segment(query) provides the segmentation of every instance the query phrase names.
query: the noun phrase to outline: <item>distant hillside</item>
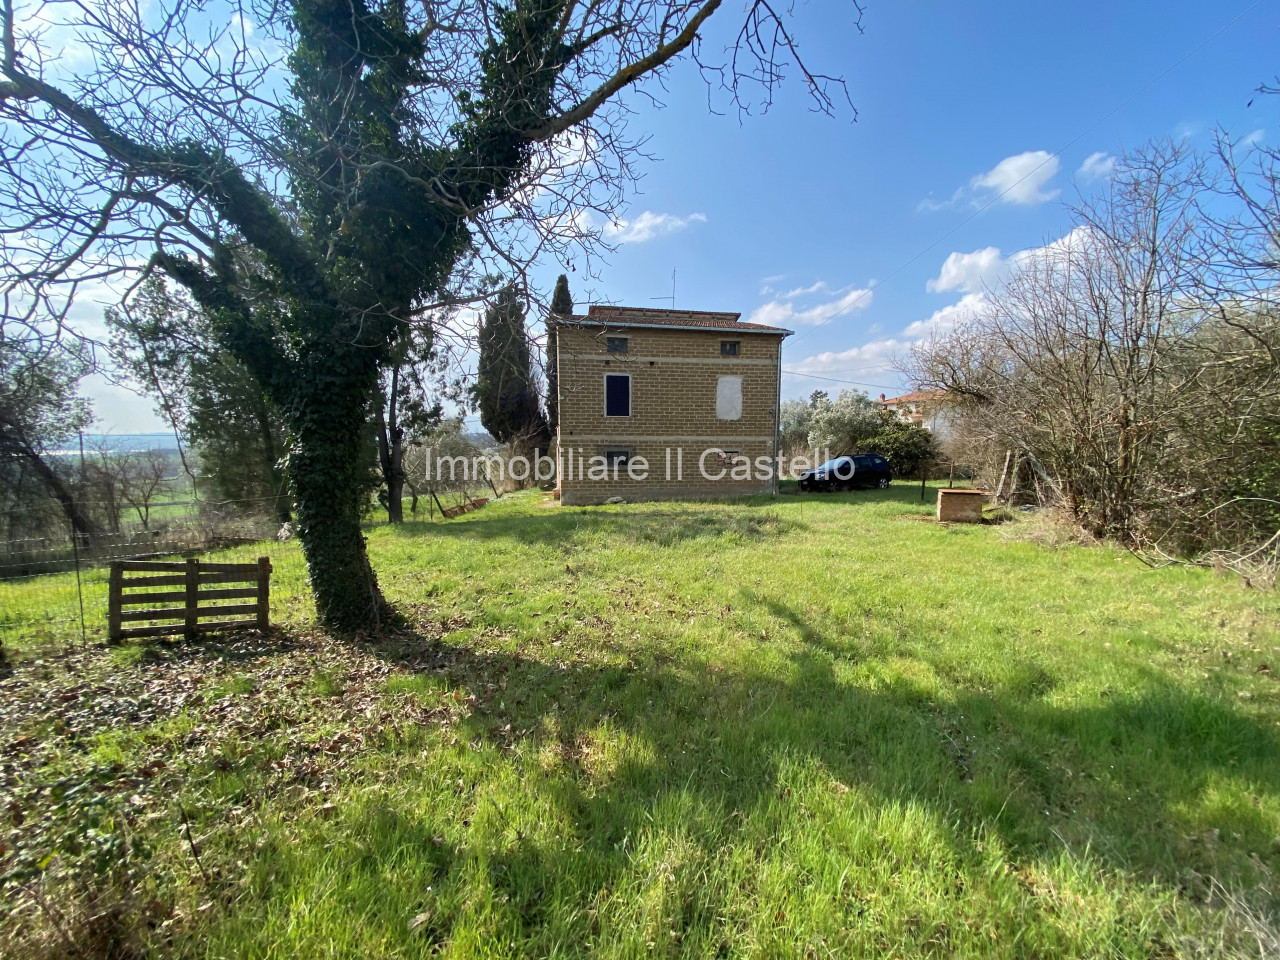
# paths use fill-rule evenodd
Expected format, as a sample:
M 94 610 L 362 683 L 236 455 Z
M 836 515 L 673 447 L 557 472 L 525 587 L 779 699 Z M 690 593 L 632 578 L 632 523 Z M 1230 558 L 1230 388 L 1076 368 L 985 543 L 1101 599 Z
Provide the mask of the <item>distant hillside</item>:
M 109 449 L 122 452 L 129 452 L 141 450 L 156 450 L 168 452 L 177 452 L 178 445 L 173 433 L 107 434 L 87 433 L 83 435 L 84 447 L 86 451 L 95 450 L 105 446 Z M 69 454 L 78 453 L 80 448 L 79 438 L 73 438 L 52 451 L 58 454 Z

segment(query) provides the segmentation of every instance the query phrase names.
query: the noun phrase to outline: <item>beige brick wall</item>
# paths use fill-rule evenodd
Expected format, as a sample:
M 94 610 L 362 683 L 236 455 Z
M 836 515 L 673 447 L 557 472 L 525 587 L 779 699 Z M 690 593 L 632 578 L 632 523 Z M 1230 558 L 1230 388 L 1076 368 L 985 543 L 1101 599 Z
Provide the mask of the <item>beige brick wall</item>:
M 695 331 L 561 326 L 557 338 L 559 420 L 558 461 L 562 504 L 598 503 L 616 495 L 629 499 L 651 499 L 738 496 L 775 491 L 774 479 L 759 480 L 755 460 L 775 457 L 781 336 L 718 330 Z M 648 477 L 634 480 L 622 469 L 603 481 L 579 474 L 592 457 L 620 448 L 648 460 Z M 699 458 L 709 447 L 736 452 L 753 461 L 752 478 L 708 480 L 699 472 Z M 631 375 L 631 417 L 605 417 L 604 376 L 620 372 Z M 717 418 L 717 380 L 724 375 L 742 378 L 742 416 L 734 421 Z M 607 353 L 606 337 L 623 335 L 629 340 L 626 354 Z M 721 357 L 720 344 L 725 339 L 738 340 L 741 349 L 738 357 Z M 708 456 L 707 470 L 715 475 L 728 466 Z

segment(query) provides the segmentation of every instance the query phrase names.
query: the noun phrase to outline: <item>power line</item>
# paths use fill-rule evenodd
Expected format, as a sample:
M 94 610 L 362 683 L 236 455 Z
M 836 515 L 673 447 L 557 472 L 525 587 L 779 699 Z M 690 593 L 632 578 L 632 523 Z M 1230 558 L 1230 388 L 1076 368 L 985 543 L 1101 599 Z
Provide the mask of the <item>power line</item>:
M 1260 5 L 1265 1 L 1256 0 L 1213 33 L 1145 84 L 1091 124 L 1057 150 L 999 193 L 993 196 L 957 224 L 931 242 L 876 283 L 874 287 L 879 287 L 895 277 L 925 254 L 953 235 L 1004 198 L 1007 194 L 1098 127 L 1202 50 Z M 796 336 L 792 343 L 796 342 L 826 325 L 820 325 Z M 859 296 L 846 313 L 850 312 L 863 297 Z
M 893 390 L 898 388 L 880 384 L 876 384 L 803 373 L 782 368 L 782 372 L 788 375 L 828 381 L 838 383 L 871 387 L 879 389 Z

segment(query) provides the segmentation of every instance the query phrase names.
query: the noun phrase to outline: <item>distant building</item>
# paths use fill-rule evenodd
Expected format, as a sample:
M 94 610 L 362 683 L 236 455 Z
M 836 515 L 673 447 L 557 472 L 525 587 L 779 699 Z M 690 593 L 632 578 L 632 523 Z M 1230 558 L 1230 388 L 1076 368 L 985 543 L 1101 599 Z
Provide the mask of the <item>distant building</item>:
M 953 432 L 950 414 L 945 405 L 946 392 L 941 390 L 917 390 L 900 396 L 886 399 L 884 394 L 880 394 L 880 402 L 884 408 L 896 414 L 901 420 L 929 429 L 941 441 L 949 440 Z
M 737 313 L 596 306 L 584 316 L 552 317 L 558 374 L 557 473 L 562 504 L 593 504 L 618 496 L 628 500 L 726 497 L 776 492 L 781 343 L 791 330 L 740 321 Z

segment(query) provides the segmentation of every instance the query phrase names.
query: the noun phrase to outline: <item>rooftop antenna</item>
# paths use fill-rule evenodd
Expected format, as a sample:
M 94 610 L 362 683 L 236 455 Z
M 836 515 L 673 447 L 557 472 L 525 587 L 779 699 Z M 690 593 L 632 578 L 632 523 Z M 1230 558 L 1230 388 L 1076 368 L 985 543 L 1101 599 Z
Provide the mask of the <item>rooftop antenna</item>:
M 668 297 L 658 297 L 650 298 L 651 300 L 666 301 L 670 301 L 670 309 L 675 309 L 676 279 L 676 269 L 673 267 L 672 278 L 672 294 Z

